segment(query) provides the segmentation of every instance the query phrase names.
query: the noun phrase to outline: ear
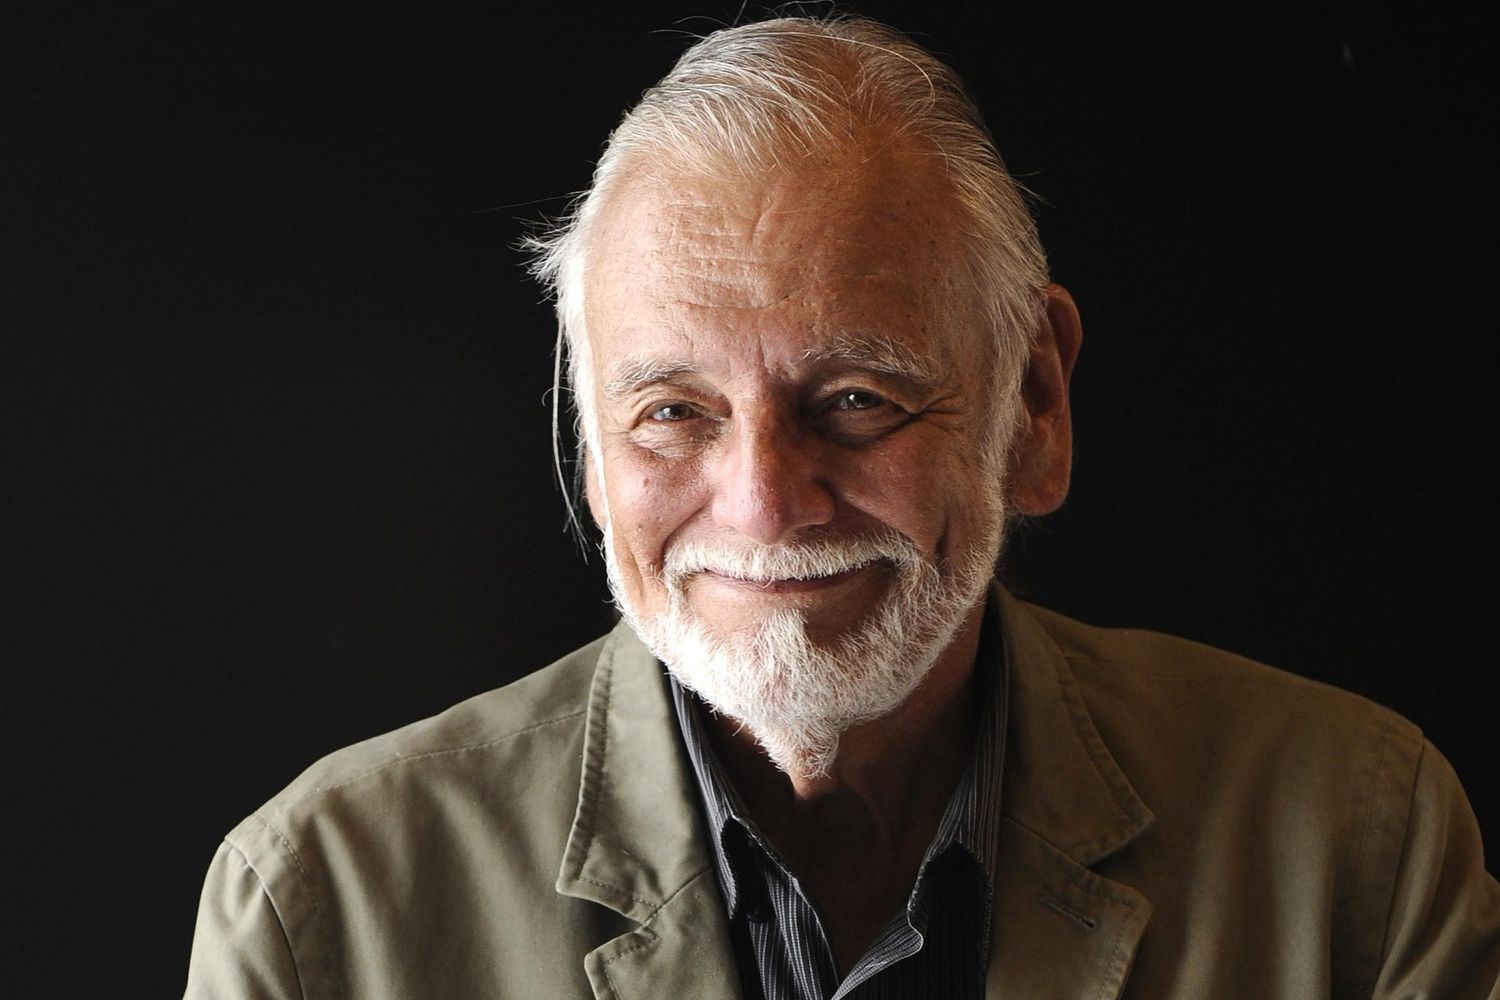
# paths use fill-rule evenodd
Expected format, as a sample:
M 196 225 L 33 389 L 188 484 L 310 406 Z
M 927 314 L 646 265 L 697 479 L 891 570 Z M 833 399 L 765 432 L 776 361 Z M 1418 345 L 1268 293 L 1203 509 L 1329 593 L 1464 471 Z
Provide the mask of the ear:
M 1069 403 L 1069 383 L 1081 342 L 1081 320 L 1071 295 L 1060 285 L 1050 283 L 1044 291 L 1044 314 L 1031 351 L 1022 386 L 1023 415 L 1012 452 L 1010 493 L 1013 507 L 1022 514 L 1041 515 L 1052 511 L 1062 504 L 1069 487 L 1072 459 L 1071 409 Z

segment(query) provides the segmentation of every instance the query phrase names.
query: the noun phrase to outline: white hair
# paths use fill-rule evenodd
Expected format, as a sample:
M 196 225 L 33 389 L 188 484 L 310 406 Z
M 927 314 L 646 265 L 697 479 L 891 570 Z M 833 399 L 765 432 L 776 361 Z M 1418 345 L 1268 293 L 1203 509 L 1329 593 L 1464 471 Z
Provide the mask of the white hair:
M 1008 172 L 977 108 L 952 69 L 896 30 L 867 19 L 787 17 L 726 28 L 699 39 L 621 121 L 606 144 L 590 185 L 553 229 L 525 241 L 535 255 L 531 270 L 554 293 L 559 320 L 553 406 L 554 456 L 561 477 L 560 400 L 563 369 L 574 398 L 578 443 L 598 461 L 590 352 L 584 302 L 585 272 L 592 233 L 601 210 L 626 176 L 650 163 L 690 173 L 736 170 L 750 177 L 833 150 L 855 150 L 875 136 L 901 139 L 931 153 L 940 162 L 962 225 L 954 235 L 967 280 L 980 294 L 993 337 L 994 392 L 988 448 L 1002 454 L 1009 446 L 1021 412 L 1018 392 L 1031 340 L 1039 324 L 1047 262 L 1020 188 Z

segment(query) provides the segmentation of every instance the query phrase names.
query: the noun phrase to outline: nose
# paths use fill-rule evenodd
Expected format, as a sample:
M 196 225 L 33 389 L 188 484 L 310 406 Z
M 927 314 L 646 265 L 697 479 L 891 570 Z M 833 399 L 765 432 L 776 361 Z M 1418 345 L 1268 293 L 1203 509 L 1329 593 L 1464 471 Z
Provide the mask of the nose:
M 827 482 L 815 436 L 803 433 L 790 421 L 781 421 L 771 417 L 748 419 L 738 416 L 719 465 L 712 512 L 716 523 L 732 528 L 765 545 L 784 540 L 802 528 L 830 523 L 834 515 L 835 501 Z

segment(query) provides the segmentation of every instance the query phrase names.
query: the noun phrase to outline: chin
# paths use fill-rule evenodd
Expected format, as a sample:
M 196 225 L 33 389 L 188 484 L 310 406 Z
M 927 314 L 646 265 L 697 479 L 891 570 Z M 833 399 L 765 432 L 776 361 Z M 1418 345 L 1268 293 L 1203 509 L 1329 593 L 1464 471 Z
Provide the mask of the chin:
M 840 738 L 850 727 L 886 716 L 904 703 L 950 644 L 984 594 L 992 574 L 993 550 L 977 552 L 945 574 L 901 535 L 888 532 L 840 544 L 861 545 L 849 558 L 863 558 L 873 547 L 895 572 L 878 600 L 850 626 L 828 639 L 824 628 L 811 625 L 806 610 L 793 603 L 710 623 L 695 610 L 687 594 L 689 574 L 666 574 L 666 608 L 659 613 L 642 615 L 625 596 L 607 532 L 606 560 L 616 600 L 625 619 L 676 678 L 717 712 L 738 721 L 754 736 L 776 767 L 801 778 L 826 775 L 836 760 Z M 801 559 L 806 549 L 787 549 Z

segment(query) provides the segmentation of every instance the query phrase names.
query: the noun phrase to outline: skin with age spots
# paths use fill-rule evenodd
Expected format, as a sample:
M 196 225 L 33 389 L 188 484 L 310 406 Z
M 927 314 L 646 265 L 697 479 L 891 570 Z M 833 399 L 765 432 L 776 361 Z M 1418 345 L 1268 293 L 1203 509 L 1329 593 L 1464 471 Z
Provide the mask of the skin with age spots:
M 590 428 L 589 499 L 596 519 L 607 527 L 622 598 L 642 617 L 662 613 L 669 598 L 661 576 L 667 551 L 680 542 L 721 540 L 765 545 L 894 529 L 940 568 L 982 549 L 998 554 L 1001 479 L 1014 509 L 1037 514 L 1058 504 L 1066 487 L 1066 382 L 1076 345 L 1077 317 L 1061 289 L 1051 290 L 1007 472 L 994 452 L 993 346 L 978 293 L 957 264 L 959 223 L 942 180 L 942 162 L 908 145 L 885 143 L 854 150 L 840 162 L 781 168 L 759 177 L 638 172 L 613 193 L 593 232 L 585 288 L 587 325 L 597 426 Z M 948 797 L 971 751 L 974 708 L 970 693 L 983 601 L 979 599 L 913 693 L 891 714 L 845 731 L 831 773 L 807 778 L 778 771 L 731 717 L 711 716 L 708 733 L 758 824 L 800 875 L 821 910 L 840 969 L 846 971 L 908 892 Z M 809 580 L 746 580 L 700 572 L 685 583 L 686 600 L 699 620 L 726 639 L 746 638 L 773 609 L 797 607 L 820 645 L 848 632 L 887 597 L 895 574 L 878 560 L 851 571 Z

